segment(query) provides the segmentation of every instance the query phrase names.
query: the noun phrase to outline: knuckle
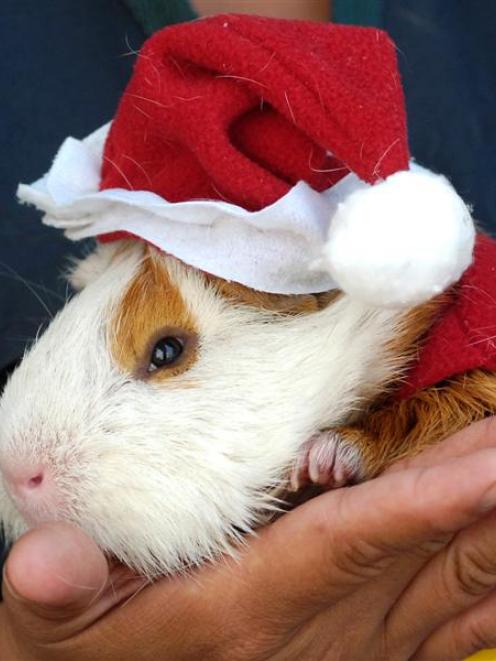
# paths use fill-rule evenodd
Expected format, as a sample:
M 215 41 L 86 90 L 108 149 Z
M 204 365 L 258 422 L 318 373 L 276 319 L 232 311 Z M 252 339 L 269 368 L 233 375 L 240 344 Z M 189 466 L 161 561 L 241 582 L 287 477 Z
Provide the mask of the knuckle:
M 478 597 L 493 588 L 496 583 L 496 561 L 491 555 L 485 552 L 481 548 L 471 547 L 462 549 L 455 544 L 448 555 L 448 559 L 451 566 L 451 574 L 454 580 L 454 589 L 468 596 Z
M 349 514 L 348 509 L 349 504 L 345 493 L 342 498 L 337 502 L 337 506 L 334 511 L 334 520 L 327 523 L 327 536 L 331 543 L 328 545 L 330 558 L 337 570 L 353 583 L 371 579 L 383 572 L 393 561 L 392 553 L 390 548 L 384 548 L 377 543 L 372 543 L 364 537 L 358 536 L 353 528 L 348 528 L 347 523 Z M 329 530 L 338 531 L 338 539 Z
M 344 574 L 359 581 L 373 579 L 382 573 L 393 563 L 394 559 L 390 549 L 382 549 L 363 540 L 356 539 L 343 543 L 339 551 L 336 555 L 335 563 Z

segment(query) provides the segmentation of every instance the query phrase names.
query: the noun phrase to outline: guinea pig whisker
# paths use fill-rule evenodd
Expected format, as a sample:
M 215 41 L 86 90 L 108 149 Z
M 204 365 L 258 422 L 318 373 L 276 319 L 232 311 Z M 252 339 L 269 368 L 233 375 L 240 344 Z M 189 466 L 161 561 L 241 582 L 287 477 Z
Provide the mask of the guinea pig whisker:
M 98 590 L 96 590 L 94 595 L 90 601 L 89 603 L 89 607 L 93 606 L 103 594 L 104 593 L 107 586 L 108 582 L 107 580 L 103 580 L 102 584 Z
M 94 586 L 90 586 L 76 583 L 69 581 L 61 575 L 57 574 L 57 579 L 58 579 L 63 583 L 68 586 L 83 590 L 89 591 L 93 591 L 95 590 Z
M 147 587 L 152 584 L 152 580 L 145 577 L 141 579 L 143 581 L 131 595 L 125 600 L 121 603 L 119 607 L 124 607 L 142 591 Z M 135 580 L 138 581 L 139 580 L 138 576 Z
M 6 264 L 0 261 L 0 268 L 8 269 L 8 273 L 0 273 L 0 276 L 11 279 L 24 285 L 26 288 L 34 297 L 40 304 L 51 320 L 55 316 L 41 296 L 36 290 L 37 285 L 34 283 L 32 284 L 18 273 Z
M 68 296 L 64 296 L 60 293 L 53 289 L 29 279 L 25 278 L 18 272 L 9 265 L 1 260 L 0 261 L 0 267 L 6 270 L 5 274 L 0 272 L 0 276 L 14 279 L 24 284 L 29 283 L 33 287 L 43 291 L 63 302 L 66 302 Z

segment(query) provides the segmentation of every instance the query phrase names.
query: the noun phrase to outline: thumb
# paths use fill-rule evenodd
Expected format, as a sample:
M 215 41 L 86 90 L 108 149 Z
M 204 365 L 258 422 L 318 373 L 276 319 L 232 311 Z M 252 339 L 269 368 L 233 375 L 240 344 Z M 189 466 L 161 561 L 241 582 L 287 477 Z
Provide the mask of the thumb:
M 78 632 L 101 614 L 101 596 L 108 582 L 109 572 L 106 559 L 95 543 L 76 527 L 61 523 L 52 523 L 28 532 L 15 544 L 7 560 L 4 570 L 4 607 L 8 613 L 12 629 L 27 642 L 38 643 L 57 642 Z

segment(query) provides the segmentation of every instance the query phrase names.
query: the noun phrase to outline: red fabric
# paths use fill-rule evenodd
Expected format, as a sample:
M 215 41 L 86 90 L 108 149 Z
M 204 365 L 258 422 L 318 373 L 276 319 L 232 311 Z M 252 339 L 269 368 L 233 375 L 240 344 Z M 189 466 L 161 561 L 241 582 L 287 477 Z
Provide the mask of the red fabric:
M 152 191 L 172 202 L 201 198 L 224 199 L 253 211 L 280 199 L 299 179 L 321 192 L 351 171 L 370 184 L 408 166 L 409 157 L 403 94 L 397 68 L 395 47 L 385 32 L 375 29 L 237 15 L 221 15 L 167 28 L 150 37 L 140 52 L 133 77 L 123 95 L 105 147 L 101 189 L 120 188 Z
M 454 291 L 453 299 L 445 308 L 427 336 L 418 358 L 399 393 L 399 399 L 406 399 L 418 390 L 427 388 L 446 379 L 476 368 L 496 370 L 496 241 L 482 234 L 477 239 L 473 264 L 466 272 Z

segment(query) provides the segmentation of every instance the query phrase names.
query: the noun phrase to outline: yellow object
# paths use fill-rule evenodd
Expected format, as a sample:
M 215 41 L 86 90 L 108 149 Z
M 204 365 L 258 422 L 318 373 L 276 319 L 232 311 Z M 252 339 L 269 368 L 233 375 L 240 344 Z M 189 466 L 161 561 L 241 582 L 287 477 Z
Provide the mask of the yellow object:
M 465 661 L 496 661 L 496 649 L 492 649 L 490 650 L 482 651 L 470 657 Z

